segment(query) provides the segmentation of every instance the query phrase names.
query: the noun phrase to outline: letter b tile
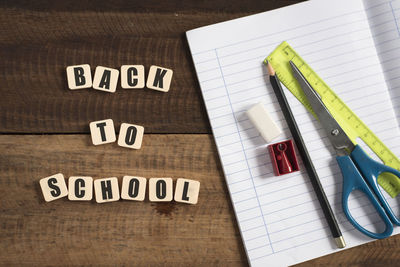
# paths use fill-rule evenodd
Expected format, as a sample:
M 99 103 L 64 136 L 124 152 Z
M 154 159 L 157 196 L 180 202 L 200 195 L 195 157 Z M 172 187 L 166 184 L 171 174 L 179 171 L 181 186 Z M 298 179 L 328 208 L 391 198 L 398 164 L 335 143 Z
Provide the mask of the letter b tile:
M 66 68 L 68 85 L 69 89 L 74 90 L 79 89 L 88 88 L 92 87 L 92 79 L 90 65 L 86 64 L 82 64 L 84 65 L 79 65 L 69 66 Z

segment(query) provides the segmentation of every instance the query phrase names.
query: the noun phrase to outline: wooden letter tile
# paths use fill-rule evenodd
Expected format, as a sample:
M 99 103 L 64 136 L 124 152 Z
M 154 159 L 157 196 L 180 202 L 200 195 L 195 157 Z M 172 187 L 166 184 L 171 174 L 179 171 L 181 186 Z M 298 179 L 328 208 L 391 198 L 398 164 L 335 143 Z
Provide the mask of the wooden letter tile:
M 124 147 L 135 149 L 140 149 L 141 147 L 144 131 L 144 127 L 137 125 L 125 123 L 122 123 L 120 129 L 118 140 L 118 145 Z
M 123 179 L 121 193 L 121 198 L 126 200 L 130 200 L 143 201 L 145 197 L 146 188 L 147 180 L 146 178 L 133 176 L 124 176 Z
M 82 176 L 71 176 L 68 181 L 68 188 L 69 190 L 68 199 L 74 201 L 78 200 L 87 201 L 91 200 L 93 195 L 93 181 L 92 177 Z
M 120 199 L 118 180 L 116 177 L 110 177 L 112 178 L 108 178 L 98 179 L 94 180 L 94 184 L 96 201 L 97 203 L 101 203 L 117 201 Z
M 63 174 L 59 173 L 45 178 L 42 178 L 39 183 L 41 183 L 40 184 L 45 201 L 48 202 L 64 197 L 68 195 L 68 191 Z
M 116 138 L 114 126 L 112 119 L 105 119 L 107 120 L 96 121 L 89 123 L 92 141 L 93 145 L 98 145 L 115 142 Z
M 197 204 L 200 186 L 200 182 L 198 181 L 180 178 L 178 178 L 176 183 L 174 199 L 177 202 L 187 203 L 190 204 Z
M 152 202 L 163 202 L 172 201 L 173 197 L 173 182 L 171 178 L 150 178 L 149 181 L 149 200 Z
M 147 88 L 165 92 L 169 91 L 173 73 L 174 72 L 170 69 L 152 65 L 150 68 L 146 84 Z
M 139 89 L 144 88 L 145 84 L 145 73 L 144 66 L 142 65 L 122 65 L 121 68 L 121 87 L 125 89 Z
M 88 88 L 92 87 L 92 77 L 91 72 L 90 65 L 86 64 L 82 64 L 84 65 L 79 65 L 69 66 L 66 68 L 68 85 L 69 89 L 74 90 L 79 89 Z
M 114 93 L 116 91 L 117 81 L 118 83 L 119 70 L 100 66 L 97 66 L 96 68 L 94 77 L 93 82 L 93 89 Z

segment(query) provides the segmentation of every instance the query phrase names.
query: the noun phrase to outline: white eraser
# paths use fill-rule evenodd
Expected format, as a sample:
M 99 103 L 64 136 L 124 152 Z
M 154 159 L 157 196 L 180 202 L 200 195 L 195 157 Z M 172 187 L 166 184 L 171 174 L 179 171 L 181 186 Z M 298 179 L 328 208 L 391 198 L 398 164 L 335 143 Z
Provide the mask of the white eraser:
M 262 103 L 258 103 L 250 108 L 246 113 L 249 118 L 267 143 L 271 142 L 274 139 L 279 136 L 282 132 L 281 130 L 271 118 L 268 112 L 265 108 Z

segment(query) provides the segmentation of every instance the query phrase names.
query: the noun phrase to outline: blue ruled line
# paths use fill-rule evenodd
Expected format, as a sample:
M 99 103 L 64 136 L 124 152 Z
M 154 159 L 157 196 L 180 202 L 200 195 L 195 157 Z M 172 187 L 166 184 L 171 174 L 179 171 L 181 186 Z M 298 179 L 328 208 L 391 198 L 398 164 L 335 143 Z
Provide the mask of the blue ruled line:
M 394 1 L 389 2 L 389 4 L 391 9 L 391 13 L 392 12 L 396 27 L 397 31 L 400 37 L 400 32 L 399 27 L 397 21 L 396 15 L 395 14 L 395 10 L 392 5 L 392 2 Z
M 259 209 L 260 209 L 261 215 L 263 216 L 262 220 L 263 219 L 264 226 L 267 233 L 269 243 L 271 244 L 271 249 L 273 253 L 274 251 L 274 250 L 272 246 L 271 240 L 268 232 L 268 228 L 266 223 L 265 220 L 261 206 L 261 204 L 258 198 L 256 189 L 255 188 L 254 180 L 252 178 L 252 181 L 257 200 Z M 232 103 L 230 98 L 228 89 L 226 86 L 226 84 L 224 76 L 220 63 L 217 50 L 215 48 L 215 52 L 218 64 L 220 66 L 220 70 L 223 81 L 227 95 L 231 108 L 232 112 L 234 111 L 233 108 Z M 242 142 L 242 138 L 240 132 L 239 135 L 239 139 L 240 139 L 243 152 L 250 176 L 251 178 L 252 176 L 252 174 L 250 170 L 250 165 L 249 167 L 247 157 L 246 155 L 244 145 Z M 239 127 L 236 122 L 236 128 L 239 133 Z M 234 120 L 237 121 L 237 119 L 235 115 L 234 116 Z

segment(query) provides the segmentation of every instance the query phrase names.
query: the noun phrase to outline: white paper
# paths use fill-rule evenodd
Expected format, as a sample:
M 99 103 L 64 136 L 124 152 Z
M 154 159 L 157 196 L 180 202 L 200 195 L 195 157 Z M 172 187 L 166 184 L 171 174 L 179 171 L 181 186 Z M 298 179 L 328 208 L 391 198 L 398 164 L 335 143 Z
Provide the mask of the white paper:
M 382 0 L 364 0 L 365 9 L 369 19 L 371 32 L 374 38 L 376 50 L 377 50 L 391 97 L 392 101 L 399 125 L 400 125 L 400 1 Z
M 257 102 L 262 102 L 284 133 L 276 142 L 291 138 L 290 134 L 270 84 L 266 70 L 261 61 L 283 41 L 287 41 L 343 100 L 396 155 L 400 155 L 400 141 L 396 118 L 368 19 L 362 0 L 338 0 L 334 1 L 310 1 L 287 7 L 189 31 L 187 36 L 197 74 L 241 233 L 249 261 L 252 266 L 285 266 L 298 263 L 341 250 L 336 248 L 318 201 L 300 159 L 300 172 L 278 177 L 274 175 L 266 144 L 246 116 L 244 112 Z M 286 94 L 326 194 L 337 218 L 348 248 L 373 241 L 353 228 L 343 213 L 341 204 L 342 178 L 332 147 L 318 122 L 312 117 L 287 89 Z M 351 196 L 350 210 L 357 221 L 369 228 L 380 227 L 372 215 L 367 216 L 371 208 L 358 193 Z M 395 200 L 388 199 L 393 208 L 399 206 Z M 394 234 L 400 230 L 396 228 Z

